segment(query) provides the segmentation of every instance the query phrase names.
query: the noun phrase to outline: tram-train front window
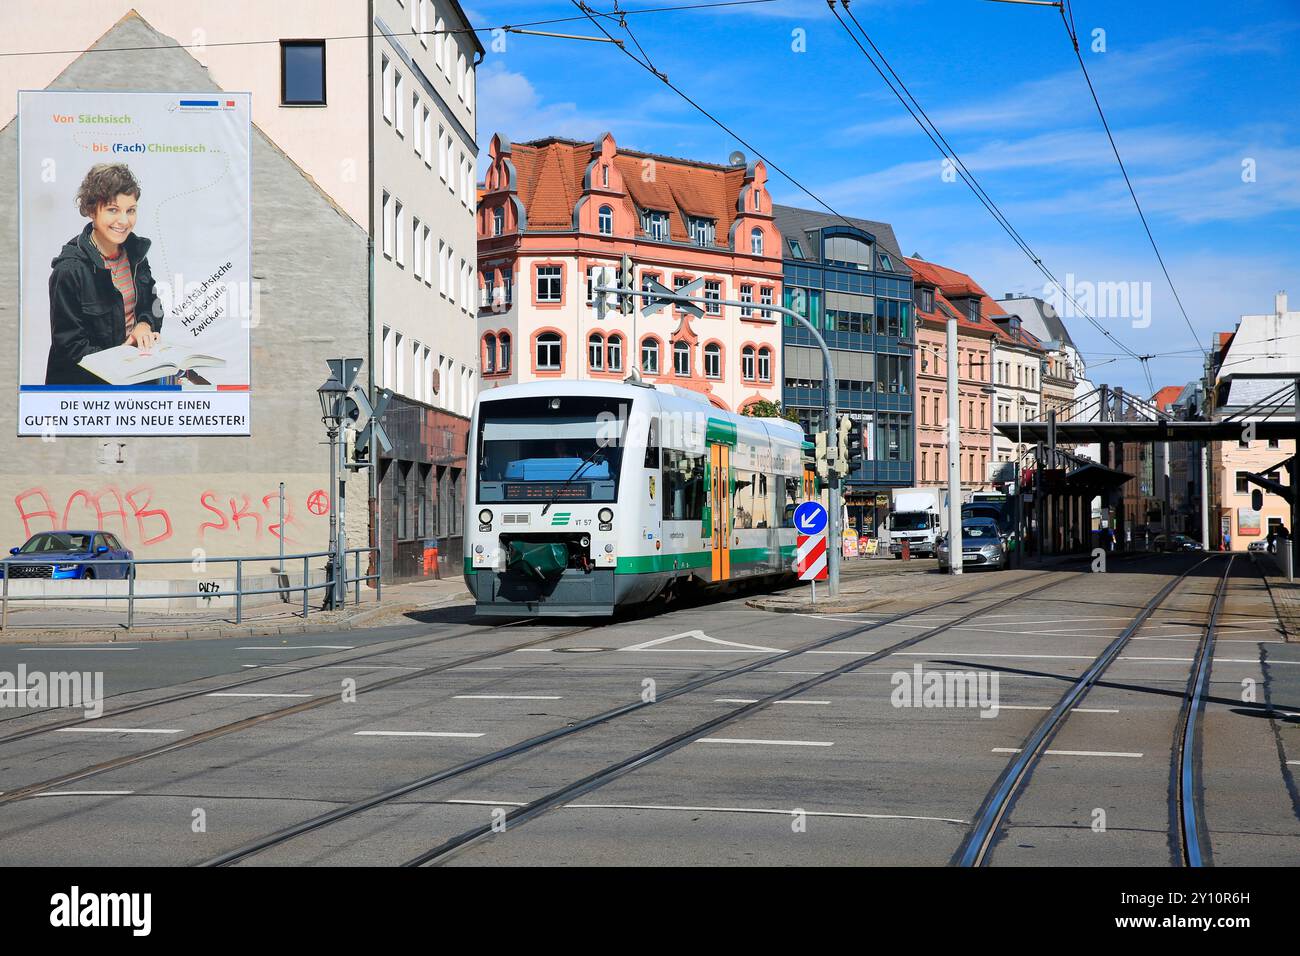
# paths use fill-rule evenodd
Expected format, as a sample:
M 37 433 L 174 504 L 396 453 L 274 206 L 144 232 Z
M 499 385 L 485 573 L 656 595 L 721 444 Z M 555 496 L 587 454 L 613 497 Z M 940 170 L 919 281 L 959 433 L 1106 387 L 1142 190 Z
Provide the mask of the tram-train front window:
M 626 427 L 630 410 L 626 402 L 588 397 L 541 397 L 481 402 L 478 441 L 478 498 L 480 502 L 616 501 Z

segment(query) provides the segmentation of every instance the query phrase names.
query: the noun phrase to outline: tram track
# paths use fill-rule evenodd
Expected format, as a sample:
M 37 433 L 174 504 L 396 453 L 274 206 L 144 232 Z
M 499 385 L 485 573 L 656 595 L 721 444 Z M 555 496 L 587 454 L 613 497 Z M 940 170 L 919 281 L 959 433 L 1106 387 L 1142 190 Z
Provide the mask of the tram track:
M 989 790 L 976 813 L 971 828 L 950 862 L 957 866 L 980 867 L 988 865 L 1002 829 L 1018 798 L 1027 790 L 1034 770 L 1049 746 L 1075 709 L 1134 637 L 1180 585 L 1212 559 L 1206 557 L 1163 586 L 1080 675 L 1030 733 Z M 1230 556 L 1207 613 L 1208 617 L 1194 657 L 1180 713 L 1174 749 L 1175 798 L 1172 802 L 1170 827 L 1186 865 L 1201 865 L 1208 855 L 1208 840 L 1200 797 L 1200 725 L 1214 644 L 1214 630 L 1234 561 Z
M 979 595 L 966 594 L 845 630 L 752 662 L 686 682 L 648 701 L 638 700 L 530 738 L 377 793 L 274 832 L 203 862 L 202 866 L 229 866 L 284 844 L 296 838 L 416 792 L 456 778 L 643 709 L 865 633 L 1025 582 L 1025 578 L 986 589 Z M 859 668 L 864 667 L 1006 605 L 1077 580 L 1083 571 L 1034 587 L 1025 589 L 863 656 L 838 667 L 727 712 L 608 767 L 505 813 L 504 826 L 521 824 L 574 798 L 672 753 L 721 726 L 743 718 Z M 405 865 L 416 866 L 436 862 L 488 835 L 493 829 L 490 823 L 465 832 L 408 861 Z M 1053 572 L 1040 572 L 1030 577 L 1031 581 Z

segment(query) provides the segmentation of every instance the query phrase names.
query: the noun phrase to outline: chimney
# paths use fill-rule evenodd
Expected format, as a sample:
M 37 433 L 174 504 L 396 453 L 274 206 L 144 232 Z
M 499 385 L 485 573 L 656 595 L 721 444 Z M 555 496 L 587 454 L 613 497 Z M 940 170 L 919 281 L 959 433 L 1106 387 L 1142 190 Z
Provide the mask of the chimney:
M 1288 300 L 1286 290 L 1281 290 L 1276 293 L 1275 300 L 1275 311 L 1278 316 L 1282 316 L 1287 312 L 1288 306 Z

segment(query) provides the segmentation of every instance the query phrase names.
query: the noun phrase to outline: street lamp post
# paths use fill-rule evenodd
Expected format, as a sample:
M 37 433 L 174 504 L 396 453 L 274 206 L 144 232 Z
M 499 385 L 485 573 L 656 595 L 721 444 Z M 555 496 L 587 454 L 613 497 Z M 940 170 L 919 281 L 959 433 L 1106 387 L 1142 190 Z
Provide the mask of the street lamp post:
M 344 539 L 345 519 L 341 505 L 344 499 L 342 489 L 343 479 L 340 461 L 343 444 L 339 439 L 343 416 L 343 402 L 348 389 L 331 374 L 331 378 L 317 389 L 321 405 L 322 421 L 326 426 L 330 449 L 330 499 L 329 506 L 330 550 L 331 554 L 330 605 L 333 609 L 342 607 L 345 600 L 344 567 Z
M 949 310 L 946 325 L 948 440 L 948 489 L 949 493 L 948 518 L 949 573 L 959 576 L 963 571 L 961 509 L 959 399 L 958 388 L 958 370 L 959 366 L 957 320 L 956 313 Z

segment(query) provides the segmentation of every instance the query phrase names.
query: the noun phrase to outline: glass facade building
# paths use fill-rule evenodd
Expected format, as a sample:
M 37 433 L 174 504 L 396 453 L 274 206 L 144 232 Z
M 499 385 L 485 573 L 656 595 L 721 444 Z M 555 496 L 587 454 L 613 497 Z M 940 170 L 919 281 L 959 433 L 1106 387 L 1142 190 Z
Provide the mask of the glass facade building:
M 814 211 L 775 206 L 776 223 L 783 236 L 785 306 L 800 313 L 821 333 L 832 353 L 836 376 L 838 410 L 866 423 L 865 460 L 849 475 L 844 490 L 850 526 L 860 534 L 874 535 L 888 512 L 892 489 L 915 486 L 914 369 L 915 338 L 912 277 L 888 224 L 843 219 Z M 822 356 L 811 334 L 792 318 L 783 319 L 783 404 L 796 415 L 808 435 L 828 426 L 822 421 L 825 396 Z

